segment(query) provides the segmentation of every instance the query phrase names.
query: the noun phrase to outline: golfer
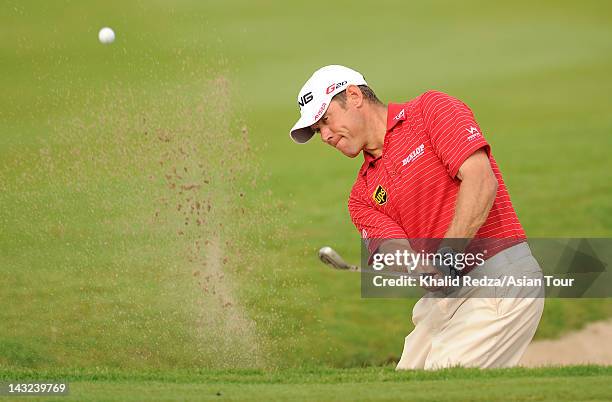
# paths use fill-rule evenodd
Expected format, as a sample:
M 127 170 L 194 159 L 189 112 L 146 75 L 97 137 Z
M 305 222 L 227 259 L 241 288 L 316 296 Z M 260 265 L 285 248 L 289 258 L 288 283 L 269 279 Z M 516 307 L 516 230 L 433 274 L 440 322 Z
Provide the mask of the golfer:
M 289 134 L 296 143 L 305 143 L 316 134 L 326 143 L 350 158 L 363 154 L 364 160 L 350 194 L 348 205 L 351 219 L 372 253 L 403 248 L 411 251 L 410 239 L 442 239 L 438 251 L 451 254 L 486 249 L 484 264 L 462 271 L 449 267 L 436 267 L 436 276 L 445 274 L 497 277 L 511 275 L 541 279 L 541 271 L 525 240 L 525 234 L 514 210 L 499 169 L 472 111 L 459 100 L 439 91 L 428 91 L 405 103 L 384 105 L 377 97 L 360 73 L 344 66 L 330 65 L 317 70 L 301 89 L 297 101 L 302 115 Z M 458 365 L 472 367 L 509 367 L 517 364 L 536 331 L 543 310 L 544 300 L 541 293 L 522 287 L 458 289 L 451 291 L 434 287 L 414 305 L 412 320 L 415 328 L 405 339 L 403 351 L 396 369 L 434 369 Z M 487 245 L 474 246 L 479 240 Z

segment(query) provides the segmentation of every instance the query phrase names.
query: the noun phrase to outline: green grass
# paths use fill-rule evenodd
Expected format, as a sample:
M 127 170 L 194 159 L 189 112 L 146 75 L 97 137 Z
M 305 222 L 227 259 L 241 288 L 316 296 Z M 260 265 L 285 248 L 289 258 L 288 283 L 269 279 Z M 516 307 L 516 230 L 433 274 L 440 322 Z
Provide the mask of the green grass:
M 297 147 L 286 134 L 298 116 L 295 93 L 316 67 L 336 62 L 358 68 L 384 101 L 405 101 L 428 89 L 438 89 L 459 97 L 472 107 L 501 169 L 520 218 L 530 237 L 612 236 L 612 163 L 607 154 L 612 144 L 610 103 L 612 58 L 610 5 L 595 1 L 515 2 L 508 6 L 484 1 L 384 2 L 357 5 L 349 1 L 308 3 L 223 1 L 60 3 L 12 1 L 3 13 L 0 50 L 0 229 L 0 366 L 14 368 L 79 368 L 100 367 L 136 369 L 208 368 L 347 367 L 384 364 L 398 358 L 405 336 L 411 329 L 411 300 L 361 300 L 359 278 L 325 269 L 316 259 L 316 249 L 328 243 L 355 262 L 359 256 L 359 239 L 346 211 L 346 198 L 362 159 L 348 160 L 317 142 Z M 611 300 L 548 300 L 537 337 L 547 339 L 612 315 Z M 546 398 L 578 392 L 573 382 L 546 377 L 538 386 L 550 393 L 555 382 L 563 385 Z M 96 41 L 97 30 L 106 24 L 116 29 L 117 43 L 104 47 Z M 269 386 L 269 393 L 295 392 L 293 385 Z M 594 383 L 586 387 L 596 400 L 602 387 Z M 256 392 L 259 385 L 249 383 L 236 392 Z M 83 383 L 84 392 L 96 392 L 96 384 Z M 204 209 L 200 215 L 189 208 L 198 201 Z M 202 186 L 181 192 L 179 186 L 197 183 Z M 409 388 L 416 396 L 436 391 L 430 390 Z M 516 378 L 517 393 L 529 377 Z M 196 383 L 191 391 L 214 390 Z M 472 388 L 457 387 L 458 398 Z M 131 384 L 114 384 L 121 393 Z M 316 391 L 297 387 L 304 396 Z M 345 384 L 338 395 L 351 389 Z
M 53 370 L 47 371 L 0 371 L 0 381 L 61 381 L 69 383 L 69 396 L 55 397 L 47 400 L 118 400 L 125 401 L 151 399 L 167 401 L 194 400 L 251 400 L 342 401 L 347 399 L 363 401 L 429 400 L 444 401 L 464 400 L 481 401 L 499 400 L 504 401 L 530 400 L 543 401 L 606 401 L 612 389 L 610 379 L 612 367 L 577 366 L 573 367 L 537 369 L 499 369 L 485 370 L 454 368 L 432 372 L 416 371 L 395 372 L 392 368 L 379 368 L 333 369 L 325 368 L 272 371 L 250 370 L 212 371 L 201 370 L 181 371 L 173 370 L 161 372 L 151 371 L 82 370 L 72 371 Z

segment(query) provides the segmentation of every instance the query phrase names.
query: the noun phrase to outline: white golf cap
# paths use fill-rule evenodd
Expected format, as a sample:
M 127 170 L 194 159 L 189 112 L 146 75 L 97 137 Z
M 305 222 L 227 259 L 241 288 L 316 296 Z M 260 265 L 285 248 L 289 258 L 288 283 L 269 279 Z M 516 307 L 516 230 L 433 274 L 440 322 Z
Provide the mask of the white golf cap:
M 332 99 L 336 94 L 345 90 L 348 85 L 367 85 L 363 76 L 358 72 L 346 67 L 338 65 L 331 65 L 320 68 L 311 77 L 304 85 L 299 92 L 297 101 L 300 108 L 301 117 L 293 127 L 290 132 L 290 137 L 297 143 L 306 143 L 315 134 L 310 127 L 318 121 L 326 111 Z

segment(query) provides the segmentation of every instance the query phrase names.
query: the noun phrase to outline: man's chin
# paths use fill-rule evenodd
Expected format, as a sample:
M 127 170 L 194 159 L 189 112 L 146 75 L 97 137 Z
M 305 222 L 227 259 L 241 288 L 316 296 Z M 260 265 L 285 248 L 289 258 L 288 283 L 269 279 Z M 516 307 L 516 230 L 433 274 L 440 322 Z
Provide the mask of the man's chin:
M 350 158 L 354 158 L 358 156 L 360 153 L 360 151 L 354 152 L 349 151 L 345 151 L 341 150 L 342 153 L 346 156 Z
M 347 149 L 345 149 L 342 145 L 348 145 L 344 143 L 342 144 L 339 143 L 343 140 L 341 139 L 336 144 L 335 148 L 339 151 L 346 156 L 350 158 L 354 158 L 360 154 L 361 150 Z M 342 146 L 338 147 L 338 145 Z

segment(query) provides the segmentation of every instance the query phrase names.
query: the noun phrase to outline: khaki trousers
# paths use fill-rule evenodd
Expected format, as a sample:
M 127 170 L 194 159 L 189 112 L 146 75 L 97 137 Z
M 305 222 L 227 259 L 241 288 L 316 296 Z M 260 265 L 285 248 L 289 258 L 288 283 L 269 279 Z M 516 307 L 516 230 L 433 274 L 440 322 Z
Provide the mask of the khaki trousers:
M 396 369 L 434 369 L 455 366 L 487 368 L 500 367 L 509 367 L 517 365 L 534 335 L 542 314 L 544 303 L 543 289 L 530 287 L 512 286 L 492 288 L 474 287 L 432 292 L 419 300 L 414 307 L 413 316 L 414 330 L 406 337 L 403 352 Z M 530 278 L 542 278 L 541 270 L 526 243 L 521 243 L 502 251 L 486 261 L 484 265 L 476 268 L 466 275 L 477 278 L 485 275 L 489 278 L 507 275 Z

